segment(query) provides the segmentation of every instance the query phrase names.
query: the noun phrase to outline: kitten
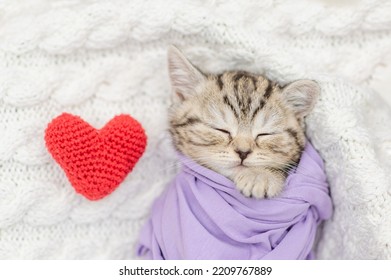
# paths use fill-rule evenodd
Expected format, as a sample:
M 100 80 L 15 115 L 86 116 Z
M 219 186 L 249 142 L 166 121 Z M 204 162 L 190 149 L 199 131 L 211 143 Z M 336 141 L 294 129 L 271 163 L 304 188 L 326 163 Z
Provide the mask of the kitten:
M 284 183 L 290 169 L 295 167 L 299 160 L 305 144 L 304 124 L 303 119 L 312 109 L 319 93 L 319 88 L 316 82 L 308 80 L 299 80 L 283 87 L 263 76 L 240 71 L 226 72 L 219 75 L 205 74 L 200 71 L 187 60 L 179 50 L 174 47 L 170 47 L 168 53 L 169 74 L 174 92 L 174 100 L 170 110 L 170 131 L 175 147 L 182 153 L 196 162 L 231 179 L 245 196 L 258 198 L 273 197 L 277 195 L 282 191 Z

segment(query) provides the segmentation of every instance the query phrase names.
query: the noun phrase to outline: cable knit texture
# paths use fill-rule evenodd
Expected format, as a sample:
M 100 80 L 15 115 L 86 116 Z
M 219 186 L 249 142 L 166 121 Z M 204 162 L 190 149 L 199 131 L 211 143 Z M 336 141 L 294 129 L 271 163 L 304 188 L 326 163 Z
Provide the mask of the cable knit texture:
M 91 200 L 96 200 L 101 199 L 113 192 L 124 179 L 127 174 L 131 171 L 145 150 L 146 142 L 146 137 L 143 129 L 139 123 L 131 117 L 127 115 L 121 115 L 114 118 L 100 130 L 95 129 L 78 117 L 65 113 L 53 119 L 46 129 L 45 138 L 47 148 L 57 162 L 64 170 L 69 180 L 77 192 Z
M 382 0 L 330 1 L 323 0 L 266 1 L 172 0 L 163 1 L 127 0 L 99 1 L 63 0 L 11 1 L 0 1 L 0 258 L 49 259 L 114 259 L 133 258 L 140 228 L 148 216 L 152 202 L 177 171 L 175 155 L 167 131 L 167 108 L 170 102 L 170 86 L 167 72 L 166 55 L 168 44 L 176 44 L 202 71 L 211 72 L 238 69 L 262 73 L 282 84 L 301 78 L 316 79 L 322 88 L 321 96 L 312 114 L 306 119 L 307 135 L 324 160 L 335 210 L 332 219 L 324 224 L 317 248 L 317 257 L 330 259 L 378 259 L 391 258 L 391 115 L 389 107 L 366 85 L 391 48 L 391 1 Z M 148 145 L 143 156 L 117 189 L 103 199 L 91 201 L 75 193 L 62 169 L 45 149 L 44 135 L 47 124 L 62 112 L 78 115 L 93 127 L 101 127 L 117 114 L 130 114 L 142 124 L 148 137 Z

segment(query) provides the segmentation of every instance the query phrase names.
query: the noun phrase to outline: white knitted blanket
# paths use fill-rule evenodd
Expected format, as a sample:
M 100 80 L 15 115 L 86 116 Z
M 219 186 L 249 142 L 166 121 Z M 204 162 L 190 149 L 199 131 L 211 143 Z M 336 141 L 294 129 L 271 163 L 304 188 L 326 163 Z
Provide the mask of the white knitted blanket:
M 309 137 L 325 161 L 335 208 L 333 218 L 324 225 L 317 249 L 317 258 L 336 259 L 391 259 L 391 109 L 366 85 L 376 68 L 391 50 L 391 1 L 380 0 L 342 1 L 311 0 L 282 1 L 276 0 L 252 1 L 166 1 L 125 0 L 109 1 L 48 0 L 0 1 L 0 258 L 47 259 L 113 259 L 134 258 L 134 247 L 141 226 L 147 217 L 152 202 L 176 171 L 176 161 L 166 129 L 166 109 L 170 101 L 170 89 L 166 66 L 166 49 L 169 44 L 175 44 L 203 71 L 216 72 L 233 68 L 264 73 L 282 84 L 302 77 L 319 80 L 323 94 L 314 111 L 307 119 Z M 44 131 L 48 123 L 62 112 L 74 113 L 98 128 L 120 113 L 130 114 L 143 124 L 149 139 L 146 152 L 133 171 L 113 194 L 99 201 L 89 201 L 75 193 L 60 167 L 54 162 L 44 146 Z

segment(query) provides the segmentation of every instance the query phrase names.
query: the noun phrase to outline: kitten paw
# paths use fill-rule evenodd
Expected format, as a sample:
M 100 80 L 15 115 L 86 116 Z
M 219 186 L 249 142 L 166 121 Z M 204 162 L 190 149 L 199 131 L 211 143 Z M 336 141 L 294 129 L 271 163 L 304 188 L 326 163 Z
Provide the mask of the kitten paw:
M 264 174 L 245 174 L 241 173 L 236 176 L 234 180 L 238 189 L 243 195 L 247 197 L 264 198 L 269 198 L 277 196 L 282 190 L 284 183 L 284 179 L 280 177 L 274 176 L 266 173 Z

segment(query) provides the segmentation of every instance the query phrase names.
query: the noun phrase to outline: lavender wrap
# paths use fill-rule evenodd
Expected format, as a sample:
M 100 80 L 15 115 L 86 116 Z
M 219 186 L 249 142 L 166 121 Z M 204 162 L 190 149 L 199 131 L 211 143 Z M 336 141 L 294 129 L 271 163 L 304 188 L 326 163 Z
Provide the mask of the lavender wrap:
M 308 259 L 313 257 L 311 252 L 318 224 L 323 220 L 330 218 L 332 211 L 332 204 L 329 194 L 328 186 L 322 160 L 308 141 L 296 170 L 288 176 L 283 193 L 278 198 L 257 200 L 245 197 L 238 192 L 233 182 L 221 175 L 215 172 L 197 164 L 184 156 L 180 156 L 183 168 L 153 205 L 151 217 L 142 230 L 137 250 L 137 255 L 152 259 Z

